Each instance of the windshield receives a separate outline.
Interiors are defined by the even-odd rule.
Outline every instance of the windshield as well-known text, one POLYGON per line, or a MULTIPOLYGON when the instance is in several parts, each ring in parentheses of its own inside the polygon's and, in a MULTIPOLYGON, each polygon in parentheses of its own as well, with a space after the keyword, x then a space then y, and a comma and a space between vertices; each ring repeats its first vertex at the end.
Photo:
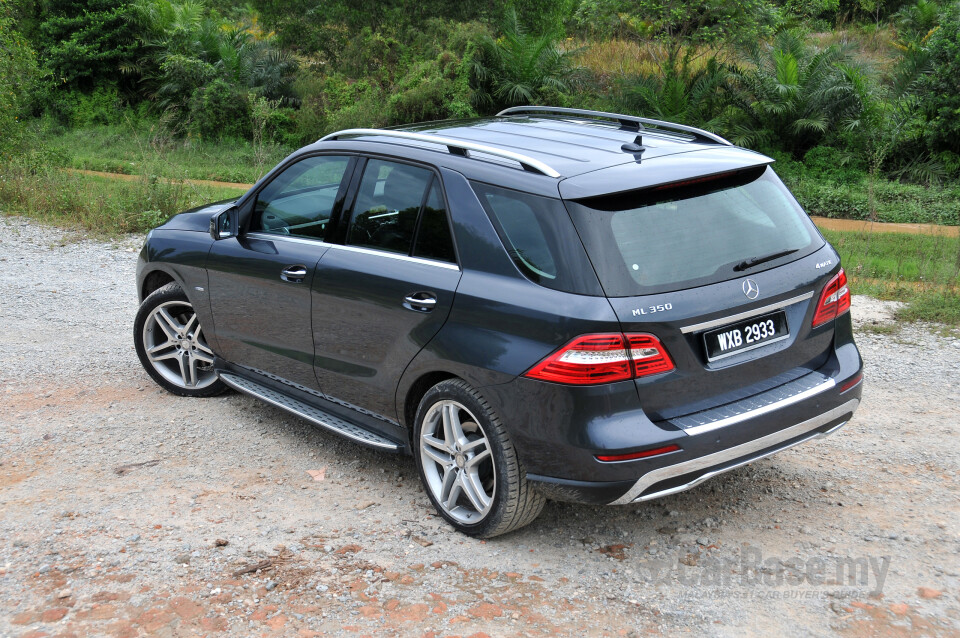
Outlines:
POLYGON ((744 276, 805 256, 823 245, 823 241, 806 215, 770 168, 761 168, 648 189, 567 202, 567 206, 608 296, 633 296, 683 289, 744 276))

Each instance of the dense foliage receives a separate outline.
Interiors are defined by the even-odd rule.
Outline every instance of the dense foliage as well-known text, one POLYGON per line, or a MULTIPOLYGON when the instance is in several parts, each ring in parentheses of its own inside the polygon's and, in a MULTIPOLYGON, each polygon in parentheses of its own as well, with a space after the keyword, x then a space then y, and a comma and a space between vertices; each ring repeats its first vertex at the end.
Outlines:
POLYGON ((163 143, 205 144, 219 140, 247 140, 261 161, 270 145, 294 147, 337 129, 489 114, 515 104, 544 103, 628 112, 710 128, 738 143, 777 156, 802 202, 815 212, 837 216, 889 218, 900 199, 919 215, 955 220, 955 189, 960 173, 960 1, 914 0, 518 0, 508 5, 487 0, 385 0, 363 3, 347 0, 253 0, 248 4, 217 0, 0 0, 0 145, 11 150, 24 136, 23 115, 31 115, 49 131, 101 126, 163 131, 163 143))

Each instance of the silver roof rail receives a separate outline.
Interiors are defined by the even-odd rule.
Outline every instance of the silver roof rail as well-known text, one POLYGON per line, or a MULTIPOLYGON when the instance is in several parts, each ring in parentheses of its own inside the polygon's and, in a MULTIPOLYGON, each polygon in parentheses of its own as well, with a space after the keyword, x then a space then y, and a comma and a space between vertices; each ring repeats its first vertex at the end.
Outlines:
POLYGON ((505 109, 497 114, 497 116, 514 115, 524 113, 537 113, 567 115, 579 115, 594 118, 603 118, 617 120, 623 128, 633 131, 640 131, 644 129, 644 125, 648 125, 663 129, 678 131, 689 134, 700 141, 732 146, 731 142, 713 133, 698 128, 642 117, 598 111, 560 107, 538 106, 518 106, 505 109))
POLYGON ((527 156, 498 148, 436 135, 395 130, 358 128, 344 130, 330 134, 320 139, 319 142, 336 140, 343 136, 359 136, 364 135, 397 138, 446 146, 449 153, 460 156, 469 158, 472 151, 510 160, 517 162, 526 171, 537 172, 549 177, 556 178, 561 176, 559 172, 543 162, 527 156))

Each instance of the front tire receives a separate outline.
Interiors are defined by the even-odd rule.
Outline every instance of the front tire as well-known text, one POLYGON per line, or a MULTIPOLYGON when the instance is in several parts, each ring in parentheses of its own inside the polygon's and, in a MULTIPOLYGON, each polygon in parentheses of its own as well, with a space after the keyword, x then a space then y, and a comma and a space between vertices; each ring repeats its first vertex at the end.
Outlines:
POLYGON ((530 486, 512 443, 500 420, 480 394, 462 380, 447 380, 436 385, 425 394, 418 407, 413 436, 417 469, 429 498, 439 513, 457 530, 471 536, 488 538, 507 533, 531 523, 543 509, 546 499, 530 486))
POLYGON ((170 283, 153 292, 142 303, 136 316, 134 327, 134 337, 137 354, 145 370, 159 385, 174 394, 191 397, 207 397, 222 393, 226 388, 214 369, 214 354, 207 344, 195 311, 180 286, 175 283, 170 283))

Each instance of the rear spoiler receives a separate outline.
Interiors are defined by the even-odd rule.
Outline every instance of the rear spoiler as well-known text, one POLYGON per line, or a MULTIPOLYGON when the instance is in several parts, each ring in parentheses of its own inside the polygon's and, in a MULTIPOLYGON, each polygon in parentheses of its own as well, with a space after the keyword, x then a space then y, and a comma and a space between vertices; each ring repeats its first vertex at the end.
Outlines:
POLYGON ((564 199, 573 200, 620 193, 691 180, 696 180, 714 175, 729 173, 744 169, 760 167, 774 163, 773 159, 758 153, 737 147, 717 147, 678 153, 619 165, 570 177, 559 182, 559 193, 564 199))

